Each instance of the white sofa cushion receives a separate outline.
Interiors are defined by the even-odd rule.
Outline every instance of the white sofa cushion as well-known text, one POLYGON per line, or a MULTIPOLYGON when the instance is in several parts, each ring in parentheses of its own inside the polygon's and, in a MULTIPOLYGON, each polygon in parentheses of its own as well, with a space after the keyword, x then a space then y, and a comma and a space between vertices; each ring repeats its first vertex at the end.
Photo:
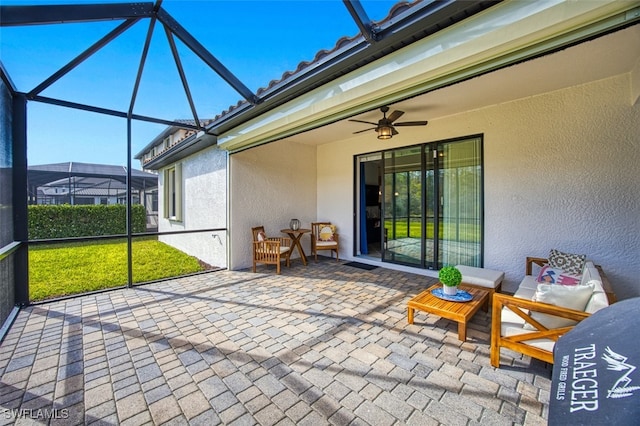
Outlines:
POLYGON ((523 278, 514 296, 517 297, 529 300, 532 300, 534 294, 537 289, 537 287, 540 283, 537 282, 535 277, 531 275, 528 275, 523 278))
MULTIPOLYGON (((503 337, 507 337, 532 333, 537 330, 531 330, 523 328, 525 321, 508 308, 503 308, 501 318, 501 334, 503 337)), ((551 352, 553 349, 555 342, 550 339, 540 339, 527 340, 523 342, 531 346, 551 352)))
MULTIPOLYGON (((570 286, 539 284, 532 300, 579 311, 583 311, 593 294, 594 290, 594 283, 589 283, 585 285, 570 286)), ((532 312, 531 317, 547 328, 552 329, 574 325, 575 321, 537 312, 532 312)), ((525 329, 535 329, 529 324, 525 324, 525 329)))
POLYGON ((587 261, 583 270, 581 284, 593 283, 594 287, 594 292, 584 310, 588 313, 592 314, 603 308, 609 306, 608 296, 604 290, 602 283, 602 279, 597 268, 591 261, 587 261))
POLYGON ((588 282, 594 285, 594 290, 593 294, 590 299, 585 308, 585 312, 592 314, 604 308, 609 306, 609 302, 608 297, 604 289, 600 280, 595 280, 595 279, 588 282))
POLYGON ((601 278, 599 274, 598 270, 595 265, 591 261, 587 261, 583 269, 582 273, 581 284, 585 284, 592 280, 597 280, 601 282, 601 278))

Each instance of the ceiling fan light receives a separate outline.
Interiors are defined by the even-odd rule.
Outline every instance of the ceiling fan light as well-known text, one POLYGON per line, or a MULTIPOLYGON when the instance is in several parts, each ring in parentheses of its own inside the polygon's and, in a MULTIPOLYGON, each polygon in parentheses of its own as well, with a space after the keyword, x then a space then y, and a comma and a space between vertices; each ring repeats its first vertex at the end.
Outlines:
POLYGON ((378 134, 377 138, 382 140, 391 139, 392 137, 392 128, 389 126, 379 126, 379 128, 375 130, 379 133, 378 134))

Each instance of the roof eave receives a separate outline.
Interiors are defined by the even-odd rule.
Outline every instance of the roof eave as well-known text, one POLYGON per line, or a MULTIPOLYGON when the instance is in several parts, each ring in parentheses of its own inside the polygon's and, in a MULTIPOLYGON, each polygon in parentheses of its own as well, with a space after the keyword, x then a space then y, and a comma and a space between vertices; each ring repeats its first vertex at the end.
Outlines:
POLYGON ((215 136, 201 131, 190 136, 181 142, 149 161, 143 164, 144 169, 151 170, 159 170, 206 148, 216 145, 217 139, 215 136))
POLYGON ((141 150, 136 154, 135 153, 134 159, 140 160, 151 148, 170 135, 183 128, 178 126, 171 126, 166 128, 159 134, 141 150))

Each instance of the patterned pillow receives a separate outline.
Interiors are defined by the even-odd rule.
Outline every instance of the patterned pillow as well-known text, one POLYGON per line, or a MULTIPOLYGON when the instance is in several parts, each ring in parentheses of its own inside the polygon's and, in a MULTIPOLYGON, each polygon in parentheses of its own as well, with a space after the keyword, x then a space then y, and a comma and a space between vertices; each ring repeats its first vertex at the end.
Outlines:
POLYGON ((266 232, 261 231, 259 233, 258 231, 257 237, 258 241, 263 242, 261 241, 266 241, 268 239, 265 233, 266 232))
POLYGON ((334 225, 328 224, 324 224, 319 226, 318 240, 321 241, 334 241, 335 227, 334 225))
POLYGON ((563 270, 559 268, 553 268, 549 265, 544 265, 541 269, 536 279, 538 283, 567 285, 571 286, 579 284, 581 280, 581 276, 572 275, 563 270))
POLYGON ((580 276, 582 273, 586 259, 586 255, 580 255, 565 253, 552 249, 549 254, 548 261, 549 259, 549 265, 553 268, 558 268, 571 275, 580 276))

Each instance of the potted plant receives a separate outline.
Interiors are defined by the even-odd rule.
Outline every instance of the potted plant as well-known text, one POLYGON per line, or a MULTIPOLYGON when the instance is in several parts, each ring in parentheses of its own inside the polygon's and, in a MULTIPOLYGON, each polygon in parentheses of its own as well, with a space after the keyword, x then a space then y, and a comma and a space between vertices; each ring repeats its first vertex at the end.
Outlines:
POLYGON ((438 276, 440 281, 443 285, 443 293, 449 295, 456 295, 458 290, 458 286, 462 280, 462 275, 460 271, 454 266, 447 266, 440 269, 438 276))

